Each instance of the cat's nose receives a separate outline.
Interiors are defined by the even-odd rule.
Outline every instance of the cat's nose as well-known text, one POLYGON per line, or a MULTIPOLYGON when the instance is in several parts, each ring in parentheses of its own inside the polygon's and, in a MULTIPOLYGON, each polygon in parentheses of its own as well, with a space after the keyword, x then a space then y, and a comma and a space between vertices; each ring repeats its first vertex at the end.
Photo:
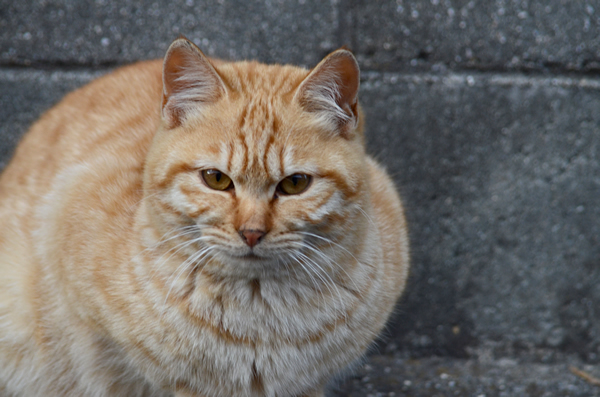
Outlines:
POLYGON ((266 233, 267 232, 261 231, 263 230, 249 229, 243 229, 245 230, 240 230, 239 233, 242 238, 247 245, 252 248, 257 245, 266 233))

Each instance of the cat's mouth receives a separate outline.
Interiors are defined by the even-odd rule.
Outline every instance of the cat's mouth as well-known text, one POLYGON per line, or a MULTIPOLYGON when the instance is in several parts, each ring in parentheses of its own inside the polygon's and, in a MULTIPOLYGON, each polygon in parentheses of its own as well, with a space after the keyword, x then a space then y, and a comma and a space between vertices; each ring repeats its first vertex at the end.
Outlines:
POLYGON ((269 261, 270 257, 269 256, 261 255, 257 253, 253 250, 249 250, 244 252, 228 252, 228 256, 232 257, 237 260, 251 262, 264 262, 269 261))
POLYGON ((278 253, 267 250, 244 249, 236 250, 222 250, 220 256, 223 264, 227 267, 227 265, 232 266, 237 270, 234 271, 247 271, 251 272, 258 271, 262 274, 269 269, 276 271, 280 271, 281 257, 278 253))
POLYGON ((253 252, 251 252, 241 256, 241 259, 252 261, 263 261, 267 259, 267 258, 259 256, 253 252))

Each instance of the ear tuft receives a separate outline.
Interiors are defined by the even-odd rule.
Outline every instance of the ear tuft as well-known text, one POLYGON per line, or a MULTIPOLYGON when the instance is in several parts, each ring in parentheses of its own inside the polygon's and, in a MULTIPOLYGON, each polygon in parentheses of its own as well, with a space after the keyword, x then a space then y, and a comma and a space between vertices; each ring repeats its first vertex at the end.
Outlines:
POLYGON ((350 51, 343 49, 339 49, 330 54, 319 63, 309 74, 300 85, 296 92, 295 97, 307 111, 319 114, 324 122, 334 128, 338 129, 342 134, 347 135, 358 126, 358 93, 360 81, 360 73, 357 61, 350 51))
POLYGON ((163 116, 169 128, 178 127, 192 113, 197 112, 207 105, 216 102, 226 91, 224 82, 208 59, 198 47, 184 37, 180 37, 171 44, 165 56, 163 66, 163 93, 162 110, 163 116))

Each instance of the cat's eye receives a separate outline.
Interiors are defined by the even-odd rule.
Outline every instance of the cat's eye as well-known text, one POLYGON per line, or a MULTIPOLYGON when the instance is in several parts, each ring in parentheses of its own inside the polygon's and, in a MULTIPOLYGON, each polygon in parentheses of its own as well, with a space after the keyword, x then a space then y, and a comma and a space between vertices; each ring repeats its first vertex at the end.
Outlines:
POLYGON ((201 171, 201 175, 203 179, 207 186, 215 190, 224 191, 233 188, 233 183, 229 176, 220 171, 216 169, 209 169, 201 171))
POLYGON ((311 176, 304 174, 294 174, 285 178, 281 181, 277 187, 277 192, 281 194, 288 195, 294 195, 299 194, 303 192, 307 189, 310 184, 311 180, 311 176))

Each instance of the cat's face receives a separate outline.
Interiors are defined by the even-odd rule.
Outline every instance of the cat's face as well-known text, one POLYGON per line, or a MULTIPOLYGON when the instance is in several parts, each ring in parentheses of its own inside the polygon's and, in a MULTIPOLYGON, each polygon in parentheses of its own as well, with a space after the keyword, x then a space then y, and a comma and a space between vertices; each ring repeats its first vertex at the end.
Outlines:
MULTIPOLYGON (((282 264, 293 266, 294 259, 329 240, 333 242, 352 228, 361 200, 365 175, 364 150, 361 133, 357 132, 355 120, 340 120, 327 116, 307 102, 307 72, 298 68, 242 63, 220 66, 216 83, 210 100, 194 102, 198 110, 188 104, 165 116, 167 126, 156 137, 147 162, 146 189, 155 222, 167 237, 181 233, 189 243, 181 248, 198 261, 215 257, 225 273, 252 277, 279 270, 282 264)), ((357 117, 355 107, 346 109, 352 119, 357 117)), ((166 97, 177 95, 167 92, 166 97)))

